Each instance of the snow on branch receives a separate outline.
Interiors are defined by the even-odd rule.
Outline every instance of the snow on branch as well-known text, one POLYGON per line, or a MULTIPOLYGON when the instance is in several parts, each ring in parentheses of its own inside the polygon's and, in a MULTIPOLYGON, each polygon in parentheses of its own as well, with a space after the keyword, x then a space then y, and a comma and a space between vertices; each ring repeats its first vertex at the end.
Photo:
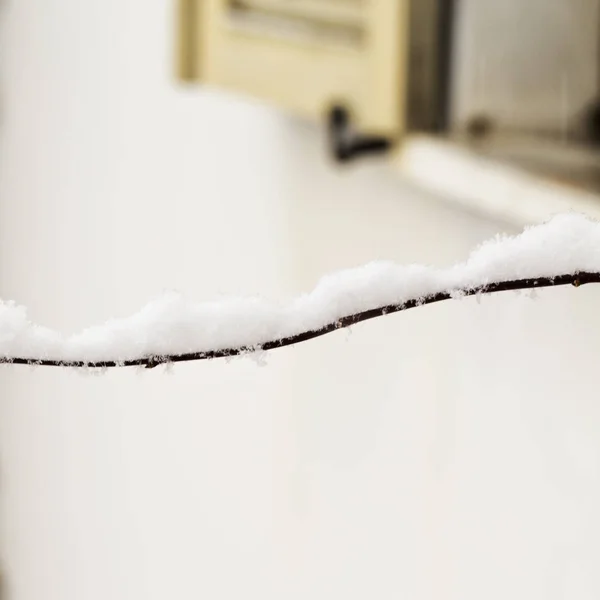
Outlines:
POLYGON ((556 217, 545 224, 529 228, 516 237, 498 237, 483 244, 472 252, 466 261, 446 269, 413 265, 403 266, 388 262, 377 262, 324 277, 312 292, 299 297, 288 305, 279 305, 256 298, 234 298, 217 302, 192 303, 176 293, 166 294, 128 318, 115 319, 72 336, 66 336, 28 321, 25 308, 10 302, 0 302, 0 363, 77 367, 156 366, 160 364, 236 356, 279 348, 306 341, 370 319, 453 298, 505 291, 600 282, 600 224, 576 214, 564 214, 556 217))

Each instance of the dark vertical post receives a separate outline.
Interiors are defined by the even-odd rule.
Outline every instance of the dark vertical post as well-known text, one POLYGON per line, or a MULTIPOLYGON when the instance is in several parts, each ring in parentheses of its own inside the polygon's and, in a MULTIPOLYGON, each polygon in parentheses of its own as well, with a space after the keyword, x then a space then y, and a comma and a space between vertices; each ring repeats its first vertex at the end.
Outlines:
POLYGON ((438 21, 437 30, 438 42, 437 46, 438 52, 438 71, 437 118, 436 128, 438 132, 448 132, 451 126, 452 93, 453 41, 455 24, 456 4, 458 0, 438 0, 438 21))

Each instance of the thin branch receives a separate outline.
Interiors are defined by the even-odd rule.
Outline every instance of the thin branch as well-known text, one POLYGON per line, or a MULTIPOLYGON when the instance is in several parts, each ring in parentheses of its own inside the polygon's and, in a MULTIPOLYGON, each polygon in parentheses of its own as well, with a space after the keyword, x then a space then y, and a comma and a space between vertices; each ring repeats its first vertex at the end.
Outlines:
POLYGON ((13 357, 0 357, 0 364, 10 364, 84 368, 140 367, 153 368, 162 364, 232 357, 281 348, 310 340, 364 321, 421 306, 459 297, 464 297, 508 291, 512 291, 569 285, 578 286, 588 283, 600 283, 600 272, 581 272, 573 274, 551 277, 529 278, 491 283, 467 289, 457 289, 436 293, 426 297, 411 299, 399 304, 394 304, 378 307, 342 317, 317 330, 313 330, 255 345, 163 356, 147 356, 123 361, 111 360, 98 362, 76 361, 65 361, 34 358, 13 357))

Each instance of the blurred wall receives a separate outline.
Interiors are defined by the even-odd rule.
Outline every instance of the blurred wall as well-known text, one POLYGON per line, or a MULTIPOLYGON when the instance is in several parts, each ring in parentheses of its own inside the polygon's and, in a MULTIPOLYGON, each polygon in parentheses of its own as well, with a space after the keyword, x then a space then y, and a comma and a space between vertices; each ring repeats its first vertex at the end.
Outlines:
POLYGON ((456 0, 456 55, 454 59, 454 76, 453 111, 456 125, 461 126, 472 117, 482 114, 489 116, 500 126, 507 128, 523 128, 559 133, 572 132, 581 126, 580 117, 600 93, 600 0, 511 0, 500 2, 493 0, 456 0))
MULTIPOLYGON (((553 290, 536 300, 515 296, 449 303, 387 318, 270 355, 265 368, 249 360, 178 366, 171 372, 115 371, 98 378, 66 371, 4 367, 0 372, 0 561, 7 598, 15 600, 120 600, 272 598, 401 597, 428 600, 588 598, 598 597, 600 413, 596 389, 596 358, 600 349, 597 289, 553 290)), ((5 4, 1 40, 0 295, 29 305, 31 318, 69 333, 112 316, 128 314, 164 288, 176 288, 199 300, 236 292, 285 298, 311 287, 322 273, 378 258, 443 265, 462 259, 472 245, 509 226, 476 218, 407 186, 382 164, 335 172, 324 162, 322 141, 314 130, 267 109, 211 90, 180 89, 171 82, 170 2, 48 0, 5 4)))

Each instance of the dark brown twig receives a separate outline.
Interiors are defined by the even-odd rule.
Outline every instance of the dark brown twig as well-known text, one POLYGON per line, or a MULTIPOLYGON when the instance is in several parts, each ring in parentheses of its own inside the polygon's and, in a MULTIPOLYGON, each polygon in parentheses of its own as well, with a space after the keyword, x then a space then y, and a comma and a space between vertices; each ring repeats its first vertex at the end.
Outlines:
POLYGON ((437 293, 426 297, 410 299, 402 303, 378 307, 342 317, 318 330, 313 330, 251 346, 245 346, 164 356, 147 356, 123 361, 111 360, 98 362, 76 361, 66 361, 18 357, 0 357, 0 364, 10 364, 84 368, 102 368, 139 366, 150 368, 163 364, 232 357, 259 352, 269 351, 307 341, 370 319, 458 297, 464 297, 508 291, 512 291, 569 285, 578 286, 588 283, 600 283, 600 273, 590 272, 580 272, 575 274, 523 279, 491 283, 471 288, 451 290, 437 293))

